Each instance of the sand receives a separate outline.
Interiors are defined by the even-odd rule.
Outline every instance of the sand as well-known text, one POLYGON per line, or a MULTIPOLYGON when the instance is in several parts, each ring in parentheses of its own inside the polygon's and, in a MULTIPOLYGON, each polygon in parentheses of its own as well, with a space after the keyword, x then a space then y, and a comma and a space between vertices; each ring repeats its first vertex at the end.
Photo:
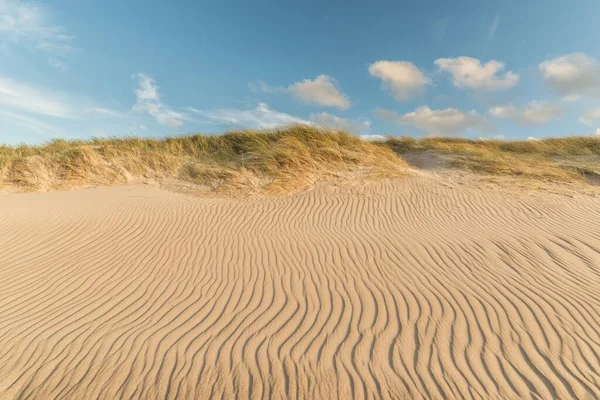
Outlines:
POLYGON ((306 192, 284 198, 237 200, 188 196, 152 186, 135 185, 35 194, 0 194, 0 399, 75 399, 342 398, 437 399, 600 398, 600 199, 584 196, 564 196, 545 193, 517 194, 417 177, 353 187, 319 186, 306 192))

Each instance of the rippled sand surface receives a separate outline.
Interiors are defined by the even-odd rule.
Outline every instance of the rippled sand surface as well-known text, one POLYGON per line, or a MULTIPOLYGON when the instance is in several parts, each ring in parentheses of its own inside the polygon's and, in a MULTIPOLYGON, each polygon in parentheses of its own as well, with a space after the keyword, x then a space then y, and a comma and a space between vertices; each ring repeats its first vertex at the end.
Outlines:
POLYGON ((568 197, 541 193, 517 196, 465 185, 447 185, 433 179, 417 178, 350 188, 326 186, 285 198, 243 201, 185 196, 150 186, 126 186, 53 193, 0 195, 0 399, 78 399, 341 398, 435 399, 600 398, 600 200, 584 196, 568 197))

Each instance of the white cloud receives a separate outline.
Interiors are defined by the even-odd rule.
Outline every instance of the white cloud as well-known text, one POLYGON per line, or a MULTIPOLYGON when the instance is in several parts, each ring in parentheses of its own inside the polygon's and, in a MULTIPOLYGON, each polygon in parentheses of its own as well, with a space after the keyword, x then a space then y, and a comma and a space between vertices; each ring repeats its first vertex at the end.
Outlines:
POLYGON ((487 133, 494 130, 487 120, 473 110, 467 113, 461 111, 457 109, 451 108, 440 110, 433 110, 426 106, 422 106, 413 111, 400 116, 396 113, 388 110, 383 109, 375 110, 375 115, 384 120, 402 125, 411 125, 422 130, 427 134, 432 135, 459 135, 464 133, 469 130, 487 133))
POLYGON ((353 133, 357 133, 366 132, 370 129, 370 120, 351 120, 339 117, 325 112, 310 114, 310 121, 318 125, 331 128, 338 129, 349 132, 353 133))
POLYGON ((273 128, 286 125, 295 124, 312 124, 311 122, 295 117, 289 114, 280 112, 273 110, 265 103, 259 103, 256 108, 249 110, 241 110, 228 108, 213 110, 201 110, 190 108, 188 109, 208 119, 210 123, 226 126, 232 128, 273 128))
POLYGON ((336 86, 336 82, 332 77, 325 75, 320 75, 313 80, 306 79, 300 82, 295 83, 289 86, 287 90, 293 94, 297 100, 304 103, 336 108, 344 110, 348 109, 351 105, 350 101, 347 96, 342 93, 336 86))
POLYGON ((65 72, 68 70, 68 66, 63 62, 54 58, 49 58, 48 63, 53 67, 63 72, 65 72))
POLYGON ((334 107, 343 110, 350 108, 351 103, 348 97, 337 88, 337 82, 331 77, 323 74, 318 76, 313 80, 307 79, 292 84, 286 87, 271 86, 262 81, 258 81, 248 85, 251 92, 274 93, 281 92, 293 94, 297 101, 302 103, 327 107, 334 107))
POLYGON ((517 85, 519 81, 519 75, 510 71, 501 74, 504 69, 504 63, 494 60, 488 62, 483 64, 477 59, 469 57, 460 57, 456 58, 444 58, 435 60, 435 65, 443 71, 449 72, 452 76, 454 86, 458 88, 485 91, 493 91, 511 88, 517 85))
POLYGON ((10 108, 36 114, 65 118, 72 117, 75 112, 73 109, 61 95, 42 89, 4 78, 0 76, 0 105, 10 108))
POLYGON ((374 63, 369 66, 369 73, 373 76, 381 79, 384 88, 390 91, 395 99, 400 102, 408 100, 416 95, 423 93, 427 85, 431 85, 431 80, 428 78, 412 63, 404 61, 390 61, 382 60, 374 63))
POLYGON ((600 136, 600 128, 597 128, 593 133, 593 135, 598 136, 600 136))
POLYGON ((580 122, 586 125, 590 126, 594 125, 597 121, 600 121, 600 107, 599 107, 587 111, 583 116, 579 118, 579 122, 580 122))
POLYGON ((501 140, 505 140, 505 136, 506 135, 500 134, 489 137, 478 137, 477 140, 484 141, 497 140, 497 141, 501 140))
POLYGON ((537 141, 541 139, 534 137, 533 137, 527 137, 526 140, 529 141, 537 141))
POLYGON ((366 134, 358 136, 363 140, 368 141, 383 141, 387 140, 387 137, 385 135, 375 134, 366 134))
POLYGON ((560 117, 562 114, 562 109, 559 105, 543 102, 533 101, 521 109, 517 109, 514 105, 510 104, 509 105, 493 107, 489 111, 491 115, 497 118, 510 119, 522 125, 529 125, 542 124, 547 122, 551 119, 560 117))
POLYGON ((600 63, 595 59, 583 53, 575 53, 545 61, 539 64, 539 69, 545 82, 558 93, 564 96, 569 96, 572 98, 580 95, 589 96, 600 96, 600 63))
POLYGON ((48 52, 55 53, 64 53, 69 52, 72 48, 71 43, 72 37, 66 34, 64 27, 54 24, 48 9, 38 3, 15 0, 0 0, 0 41, 8 42, 14 44, 18 44, 23 43, 48 52))
POLYGON ((186 115, 172 110, 165 106, 161 101, 161 97, 158 91, 159 89, 154 79, 144 73, 140 73, 135 76, 138 81, 138 88, 134 90, 137 100, 136 104, 132 107, 135 112, 146 112, 155 118, 161 125, 173 128, 179 127, 183 125, 183 121, 187 119, 186 115))

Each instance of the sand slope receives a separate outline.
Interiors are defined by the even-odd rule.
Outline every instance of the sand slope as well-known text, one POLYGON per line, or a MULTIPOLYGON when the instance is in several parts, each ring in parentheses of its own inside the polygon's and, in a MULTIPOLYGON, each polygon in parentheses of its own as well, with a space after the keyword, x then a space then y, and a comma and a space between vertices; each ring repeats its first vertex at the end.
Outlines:
POLYGON ((482 189, 440 184, 435 179, 417 178, 352 188, 322 187, 287 198, 243 201, 190 197, 147 186, 128 186, 53 193, 0 195, 0 398, 73 399, 312 398, 487 398, 600 398, 600 200, 587 197, 570 198, 544 194, 516 197, 482 189))

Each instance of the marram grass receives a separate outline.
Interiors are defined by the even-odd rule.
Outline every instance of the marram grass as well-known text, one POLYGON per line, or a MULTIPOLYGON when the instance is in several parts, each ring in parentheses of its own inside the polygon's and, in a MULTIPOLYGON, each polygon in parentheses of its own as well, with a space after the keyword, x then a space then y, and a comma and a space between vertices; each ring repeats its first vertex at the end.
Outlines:
POLYGON ((317 182, 334 179, 350 180, 387 178, 406 175, 408 166, 402 157, 408 153, 430 152, 443 156, 448 160, 447 167, 493 176, 517 176, 536 180, 566 182, 578 181, 585 182, 586 176, 600 177, 600 138, 588 137, 575 137, 526 141, 471 140, 452 138, 389 138, 385 141, 367 142, 345 132, 303 125, 293 125, 280 129, 256 131, 237 131, 219 135, 195 135, 158 139, 136 138, 78 140, 73 141, 55 140, 40 146, 12 146, 0 145, 0 186, 9 186, 25 191, 47 191, 87 185, 112 185, 139 179, 174 180, 201 191, 240 196, 256 194, 285 194, 305 189, 317 182))

